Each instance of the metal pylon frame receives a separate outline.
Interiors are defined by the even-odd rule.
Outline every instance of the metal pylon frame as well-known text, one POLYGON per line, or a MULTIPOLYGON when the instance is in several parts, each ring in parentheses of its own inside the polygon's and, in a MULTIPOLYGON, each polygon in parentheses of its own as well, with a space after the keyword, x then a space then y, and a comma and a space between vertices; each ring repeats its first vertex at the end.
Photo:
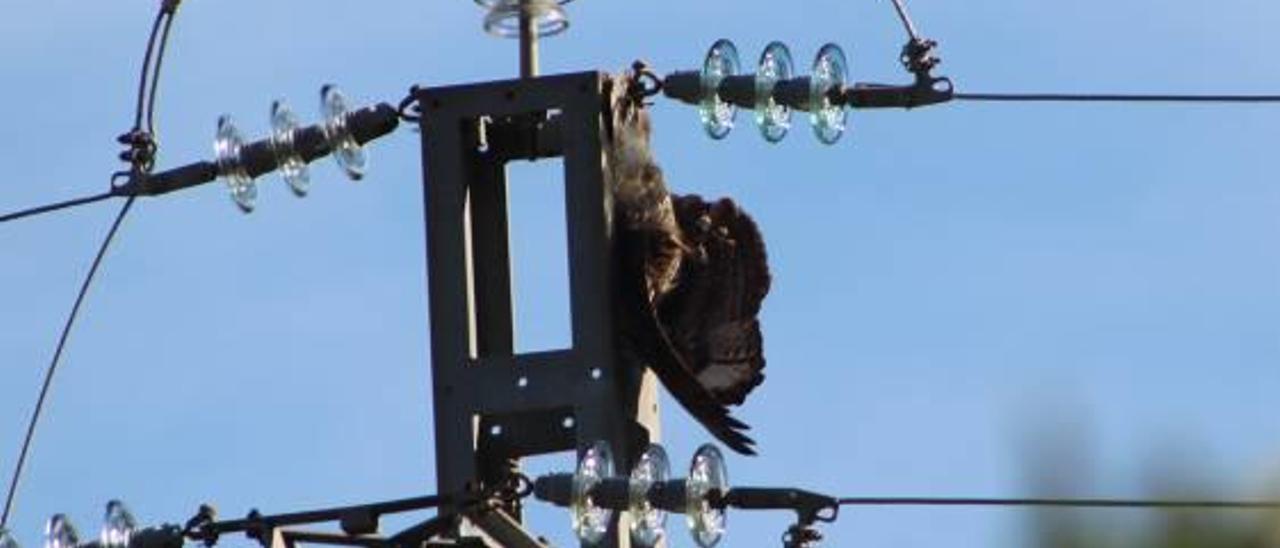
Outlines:
MULTIPOLYGON (((417 89, 423 157, 437 490, 445 493, 491 485, 523 456, 584 449, 599 439, 610 443, 620 470, 627 471, 647 445, 659 437, 656 380, 650 371, 625 366, 614 356, 612 202, 605 180, 601 136, 605 75, 596 71, 528 79, 417 89), (551 157, 563 157, 572 346, 561 350, 518 354, 514 351, 511 270, 509 249, 506 162, 551 157)), ((472 516, 456 535, 464 537, 477 528, 491 546, 543 546, 521 526, 520 508, 511 506, 483 517, 472 516)), ((618 523, 602 546, 630 547, 625 521, 618 523)))

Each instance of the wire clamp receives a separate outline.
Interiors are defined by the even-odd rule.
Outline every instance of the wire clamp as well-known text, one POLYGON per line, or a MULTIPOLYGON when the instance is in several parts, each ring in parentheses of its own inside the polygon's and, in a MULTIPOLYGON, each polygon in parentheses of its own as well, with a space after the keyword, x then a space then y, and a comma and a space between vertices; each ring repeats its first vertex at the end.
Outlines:
POLYGON ((193 540, 200 541, 204 546, 209 547, 215 546, 219 539, 219 533, 211 527, 216 520, 217 510, 210 504, 201 504, 196 514, 185 523, 183 530, 183 536, 193 540))
POLYGON ((130 173, 137 174, 149 173, 154 167, 158 146, 155 136, 146 131, 136 128, 117 137, 117 142, 128 147, 125 151, 121 152, 118 156, 121 161, 130 164, 130 173))
POLYGON ((628 89, 628 95, 638 104, 649 106, 653 104, 646 99, 662 93, 663 81, 644 60, 637 60, 633 62, 628 89))
POLYGON ((421 119, 421 107, 417 100, 417 96, 421 88, 416 85, 412 85, 408 95, 399 102, 397 109, 397 115, 402 122, 418 124, 421 119))
POLYGON ((930 77, 930 71, 941 63, 941 59, 934 54, 938 45, 937 41, 929 39, 913 38, 903 46, 900 60, 907 71, 918 76, 930 77))
POLYGON ((810 525, 800 523, 796 523, 789 528, 782 536, 782 541, 785 548, 816 548, 824 538, 820 531, 810 525))

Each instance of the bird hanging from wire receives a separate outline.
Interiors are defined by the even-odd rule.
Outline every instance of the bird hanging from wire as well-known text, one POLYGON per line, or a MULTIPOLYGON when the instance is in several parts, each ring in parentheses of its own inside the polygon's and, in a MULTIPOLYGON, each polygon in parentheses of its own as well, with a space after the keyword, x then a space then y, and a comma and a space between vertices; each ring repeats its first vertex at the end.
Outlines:
POLYGON ((740 454, 755 454, 755 441, 744 433, 750 427, 731 416, 727 406, 742 404, 749 393, 764 380, 763 340, 757 317, 771 282, 763 240, 755 222, 728 197, 709 202, 699 196, 670 194, 650 148, 651 126, 638 64, 636 71, 607 81, 604 145, 607 165, 606 176, 614 201, 613 222, 617 261, 615 306, 621 358, 650 367, 674 398, 715 437, 740 454))

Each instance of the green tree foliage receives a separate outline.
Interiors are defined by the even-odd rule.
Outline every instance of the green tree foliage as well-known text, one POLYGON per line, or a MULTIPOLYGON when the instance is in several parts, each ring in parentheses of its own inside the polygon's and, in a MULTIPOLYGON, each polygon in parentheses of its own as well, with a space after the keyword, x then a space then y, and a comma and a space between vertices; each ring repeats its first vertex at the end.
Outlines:
MULTIPOLYGON (((1280 512, 1272 511, 1208 509, 1198 510, 1100 509, 1041 509, 1030 513, 1028 546, 1047 548, 1280 548, 1280 512)), ((1070 498, 1104 496, 1116 491, 1102 488, 1095 475, 1097 469, 1085 448, 1091 446, 1079 432, 1069 428, 1055 430, 1052 439, 1040 438, 1028 446, 1026 480, 1032 490, 1041 496, 1070 498)), ((1150 487, 1138 495, 1153 499, 1169 500, 1280 499, 1280 489, 1246 489, 1247 494, 1219 488, 1223 480, 1204 462, 1178 462, 1174 455, 1193 452, 1184 444, 1167 451, 1158 451, 1143 472, 1150 487)))

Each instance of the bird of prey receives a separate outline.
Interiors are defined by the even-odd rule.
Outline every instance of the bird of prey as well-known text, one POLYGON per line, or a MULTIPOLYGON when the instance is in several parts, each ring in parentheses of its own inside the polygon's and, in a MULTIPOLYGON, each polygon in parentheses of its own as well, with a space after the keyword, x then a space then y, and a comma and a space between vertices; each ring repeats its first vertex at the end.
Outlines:
POLYGON ((753 455, 755 442, 743 432, 750 427, 730 415, 727 405, 741 405, 749 392, 763 381, 762 337, 757 315, 771 283, 762 236, 753 220, 728 198, 710 202, 697 195, 670 194, 650 148, 651 124, 635 74, 612 77, 606 84, 608 101, 604 106, 606 177, 614 200, 613 225, 617 262, 615 311, 621 358, 652 369, 673 397, 715 437, 739 453, 753 455))

